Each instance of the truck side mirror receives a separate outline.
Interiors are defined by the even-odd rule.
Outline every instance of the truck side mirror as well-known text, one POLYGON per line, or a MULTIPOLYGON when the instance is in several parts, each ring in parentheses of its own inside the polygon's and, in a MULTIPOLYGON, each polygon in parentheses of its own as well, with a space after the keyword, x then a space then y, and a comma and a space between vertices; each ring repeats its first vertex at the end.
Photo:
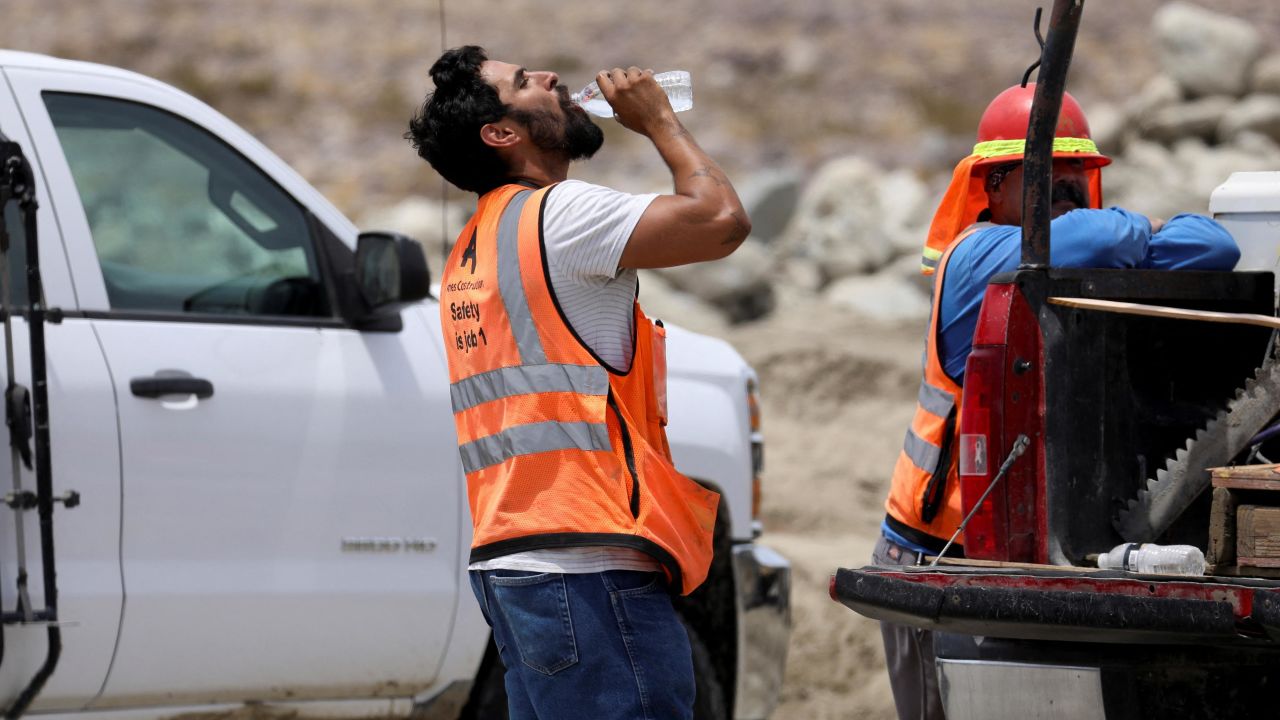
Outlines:
POLYGON ((396 233, 379 231, 361 233, 358 238, 355 260, 355 277, 357 286, 371 313, 377 318, 395 313, 404 307, 429 296, 430 286, 429 271, 421 245, 407 236, 396 233))

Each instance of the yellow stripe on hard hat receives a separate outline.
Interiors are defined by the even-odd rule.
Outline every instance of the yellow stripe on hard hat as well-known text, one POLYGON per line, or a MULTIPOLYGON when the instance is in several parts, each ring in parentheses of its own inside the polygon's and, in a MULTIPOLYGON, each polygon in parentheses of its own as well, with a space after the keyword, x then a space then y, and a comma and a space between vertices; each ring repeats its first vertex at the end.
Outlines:
MULTIPOLYGON (((996 140, 977 143, 974 147, 973 154, 985 159, 995 157, 1015 155, 1024 155, 1026 143, 1025 139, 1012 139, 1010 140, 996 140)), ((1053 151, 1061 153, 1080 153, 1099 154, 1097 146, 1090 138, 1054 137, 1053 151)))

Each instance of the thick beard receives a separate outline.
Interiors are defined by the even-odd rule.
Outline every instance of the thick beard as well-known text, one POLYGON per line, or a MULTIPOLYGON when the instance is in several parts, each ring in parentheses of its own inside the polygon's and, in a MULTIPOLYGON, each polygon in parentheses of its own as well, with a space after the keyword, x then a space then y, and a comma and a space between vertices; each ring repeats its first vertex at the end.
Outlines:
POLYGON ((1063 201, 1071 202, 1077 209, 1088 208, 1088 194, 1079 182, 1068 180, 1060 180, 1053 183, 1051 204, 1056 204, 1063 201))
POLYGON ((540 149, 561 154, 571 161, 591 158, 602 146, 604 139, 603 131, 590 120, 586 113, 572 105, 566 88, 560 86, 556 88, 560 99, 560 116, 548 110, 527 111, 511 109, 510 115, 529 129, 531 142, 540 149))

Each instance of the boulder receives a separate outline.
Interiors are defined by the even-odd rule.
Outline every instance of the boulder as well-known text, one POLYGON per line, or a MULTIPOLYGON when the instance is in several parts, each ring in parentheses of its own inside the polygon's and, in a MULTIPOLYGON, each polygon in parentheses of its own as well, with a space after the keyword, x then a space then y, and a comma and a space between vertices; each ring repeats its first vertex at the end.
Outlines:
POLYGON ((1219 94, 1239 96, 1246 92, 1254 64, 1263 50, 1260 34, 1253 26, 1243 20, 1220 14, 1186 2, 1173 2, 1156 12, 1153 22, 1161 64, 1165 72, 1175 79, 1186 94, 1191 97, 1219 94))
POLYGON ((877 187, 886 175, 879 167, 861 158, 850 156, 831 161, 817 172, 802 192, 796 212, 783 237, 783 248, 787 254, 812 259, 820 269, 825 283, 835 278, 873 271, 887 263, 895 253, 883 230, 883 212, 877 187))
POLYGON ((1124 156, 1116 158, 1114 163, 1103 170, 1103 192, 1105 206, 1117 205, 1132 211, 1155 217, 1167 218, 1197 204, 1197 196, 1186 188, 1183 170, 1169 149, 1159 144, 1145 140, 1135 139, 1129 146, 1124 156))
POLYGON ((1231 146, 1251 156, 1266 158, 1266 162, 1276 166, 1280 166, 1280 142, 1260 133, 1249 131, 1245 131, 1236 135, 1232 140, 1231 146))
POLYGON ((842 278, 831 284, 824 292, 824 299, 831 303, 851 310, 864 317, 885 323, 896 323, 921 320, 928 317, 930 310, 930 299, 912 282, 901 277, 901 272, 891 268, 873 275, 842 278))
POLYGON ((1143 137, 1167 144, 1171 144, 1182 138, 1192 137, 1213 140, 1224 117, 1233 105, 1233 99, 1226 96, 1209 96, 1194 100, 1167 105, 1137 119, 1136 126, 1143 137))
POLYGON ((1109 156, 1117 155, 1123 152, 1130 129, 1130 125, 1122 111, 1114 105, 1103 103, 1090 108, 1088 112, 1088 118, 1092 138, 1102 153, 1109 156))
POLYGON ((799 174, 788 170, 772 170, 753 173, 740 183, 735 183, 735 187, 752 223, 752 238, 767 243, 774 241, 783 233, 795 212, 800 193, 801 181, 799 174))
POLYGON ((1251 88, 1254 92, 1280 95, 1280 53, 1273 53, 1262 58, 1254 67, 1251 84, 1251 88))
POLYGON ((749 239, 727 258, 707 263, 700 263, 661 269, 657 273, 673 287, 717 308, 732 322, 742 322, 762 317, 772 310, 774 303, 772 284, 776 262, 763 243, 749 239))
POLYGON ((640 270, 639 275, 639 301, 649 317, 672 323, 696 332, 717 335, 723 334, 728 326, 725 316, 714 306, 675 288, 656 271, 640 270))
POLYGON ((1183 100, 1182 90, 1174 79, 1167 75, 1161 74, 1153 77, 1146 82, 1138 92, 1131 96, 1125 104, 1123 112, 1127 123, 1135 122, 1165 107, 1179 102, 1183 100))
POLYGON ((1222 183, 1234 172, 1275 170, 1280 159, 1274 151, 1267 153, 1257 142, 1252 148, 1243 149, 1237 145, 1219 146, 1211 149, 1189 145, 1175 148, 1175 158, 1182 168, 1184 181, 1180 190, 1192 194, 1192 200, 1179 210, 1183 212, 1206 213, 1210 196, 1215 188, 1222 183))
POLYGON ((1280 140, 1280 95, 1264 94, 1254 94, 1235 104, 1224 115, 1218 129, 1218 136, 1225 141, 1233 140, 1242 133, 1249 132, 1261 134, 1276 140, 1280 140))
POLYGON ((910 170, 898 169, 888 172, 875 186, 881 211, 880 224, 886 240, 895 255, 918 253, 924 239, 933 210, 928 187, 910 170))
POLYGON ((885 268, 884 273, 892 273, 914 287, 927 298, 932 294, 934 275, 926 275, 921 272, 921 258, 918 252, 911 255, 905 255, 895 260, 885 268))
POLYGON ((799 256, 792 256, 781 259, 781 270, 777 284, 788 288, 800 294, 813 294, 818 292, 826 281, 819 266, 813 259, 799 256))

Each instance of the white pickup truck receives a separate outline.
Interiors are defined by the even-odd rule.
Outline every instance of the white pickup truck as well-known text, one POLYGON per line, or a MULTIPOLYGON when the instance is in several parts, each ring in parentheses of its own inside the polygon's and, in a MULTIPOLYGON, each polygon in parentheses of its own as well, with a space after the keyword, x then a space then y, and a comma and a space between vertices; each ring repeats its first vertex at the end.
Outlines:
MULTIPOLYGON (((17 552, 25 544, 31 610, 43 607, 42 562, 55 562, 61 657, 29 709, 30 714, 106 718, 213 716, 504 718, 500 667, 465 577, 470 534, 465 485, 458 459, 436 300, 426 296, 427 278, 419 247, 385 233, 362 236, 326 199, 250 135, 205 104, 163 83, 121 69, 0 50, 0 136, 20 145, 34 175, 39 254, 45 296, 52 488, 55 494, 78 491, 82 503, 54 514, 55 557, 43 559, 36 513, 0 509, 0 704, 11 705, 47 658, 47 623, 20 621, 17 552), (409 261, 387 306, 370 301, 372 281, 356 270, 357 240, 396 246, 409 261)), ((669 339, 671 444, 679 469, 723 494, 712 575, 701 590, 678 603, 693 637, 700 692, 698 720, 765 718, 776 704, 789 632, 790 567, 785 559, 756 542, 761 447, 753 372, 727 343, 672 328, 669 339)), ((25 298, 22 212, 16 201, 5 206, 15 298, 25 298)), ((29 383, 32 362, 23 315, 13 318, 17 383, 29 383)), ((35 485, 26 469, 0 482, 13 499, 35 485)))

